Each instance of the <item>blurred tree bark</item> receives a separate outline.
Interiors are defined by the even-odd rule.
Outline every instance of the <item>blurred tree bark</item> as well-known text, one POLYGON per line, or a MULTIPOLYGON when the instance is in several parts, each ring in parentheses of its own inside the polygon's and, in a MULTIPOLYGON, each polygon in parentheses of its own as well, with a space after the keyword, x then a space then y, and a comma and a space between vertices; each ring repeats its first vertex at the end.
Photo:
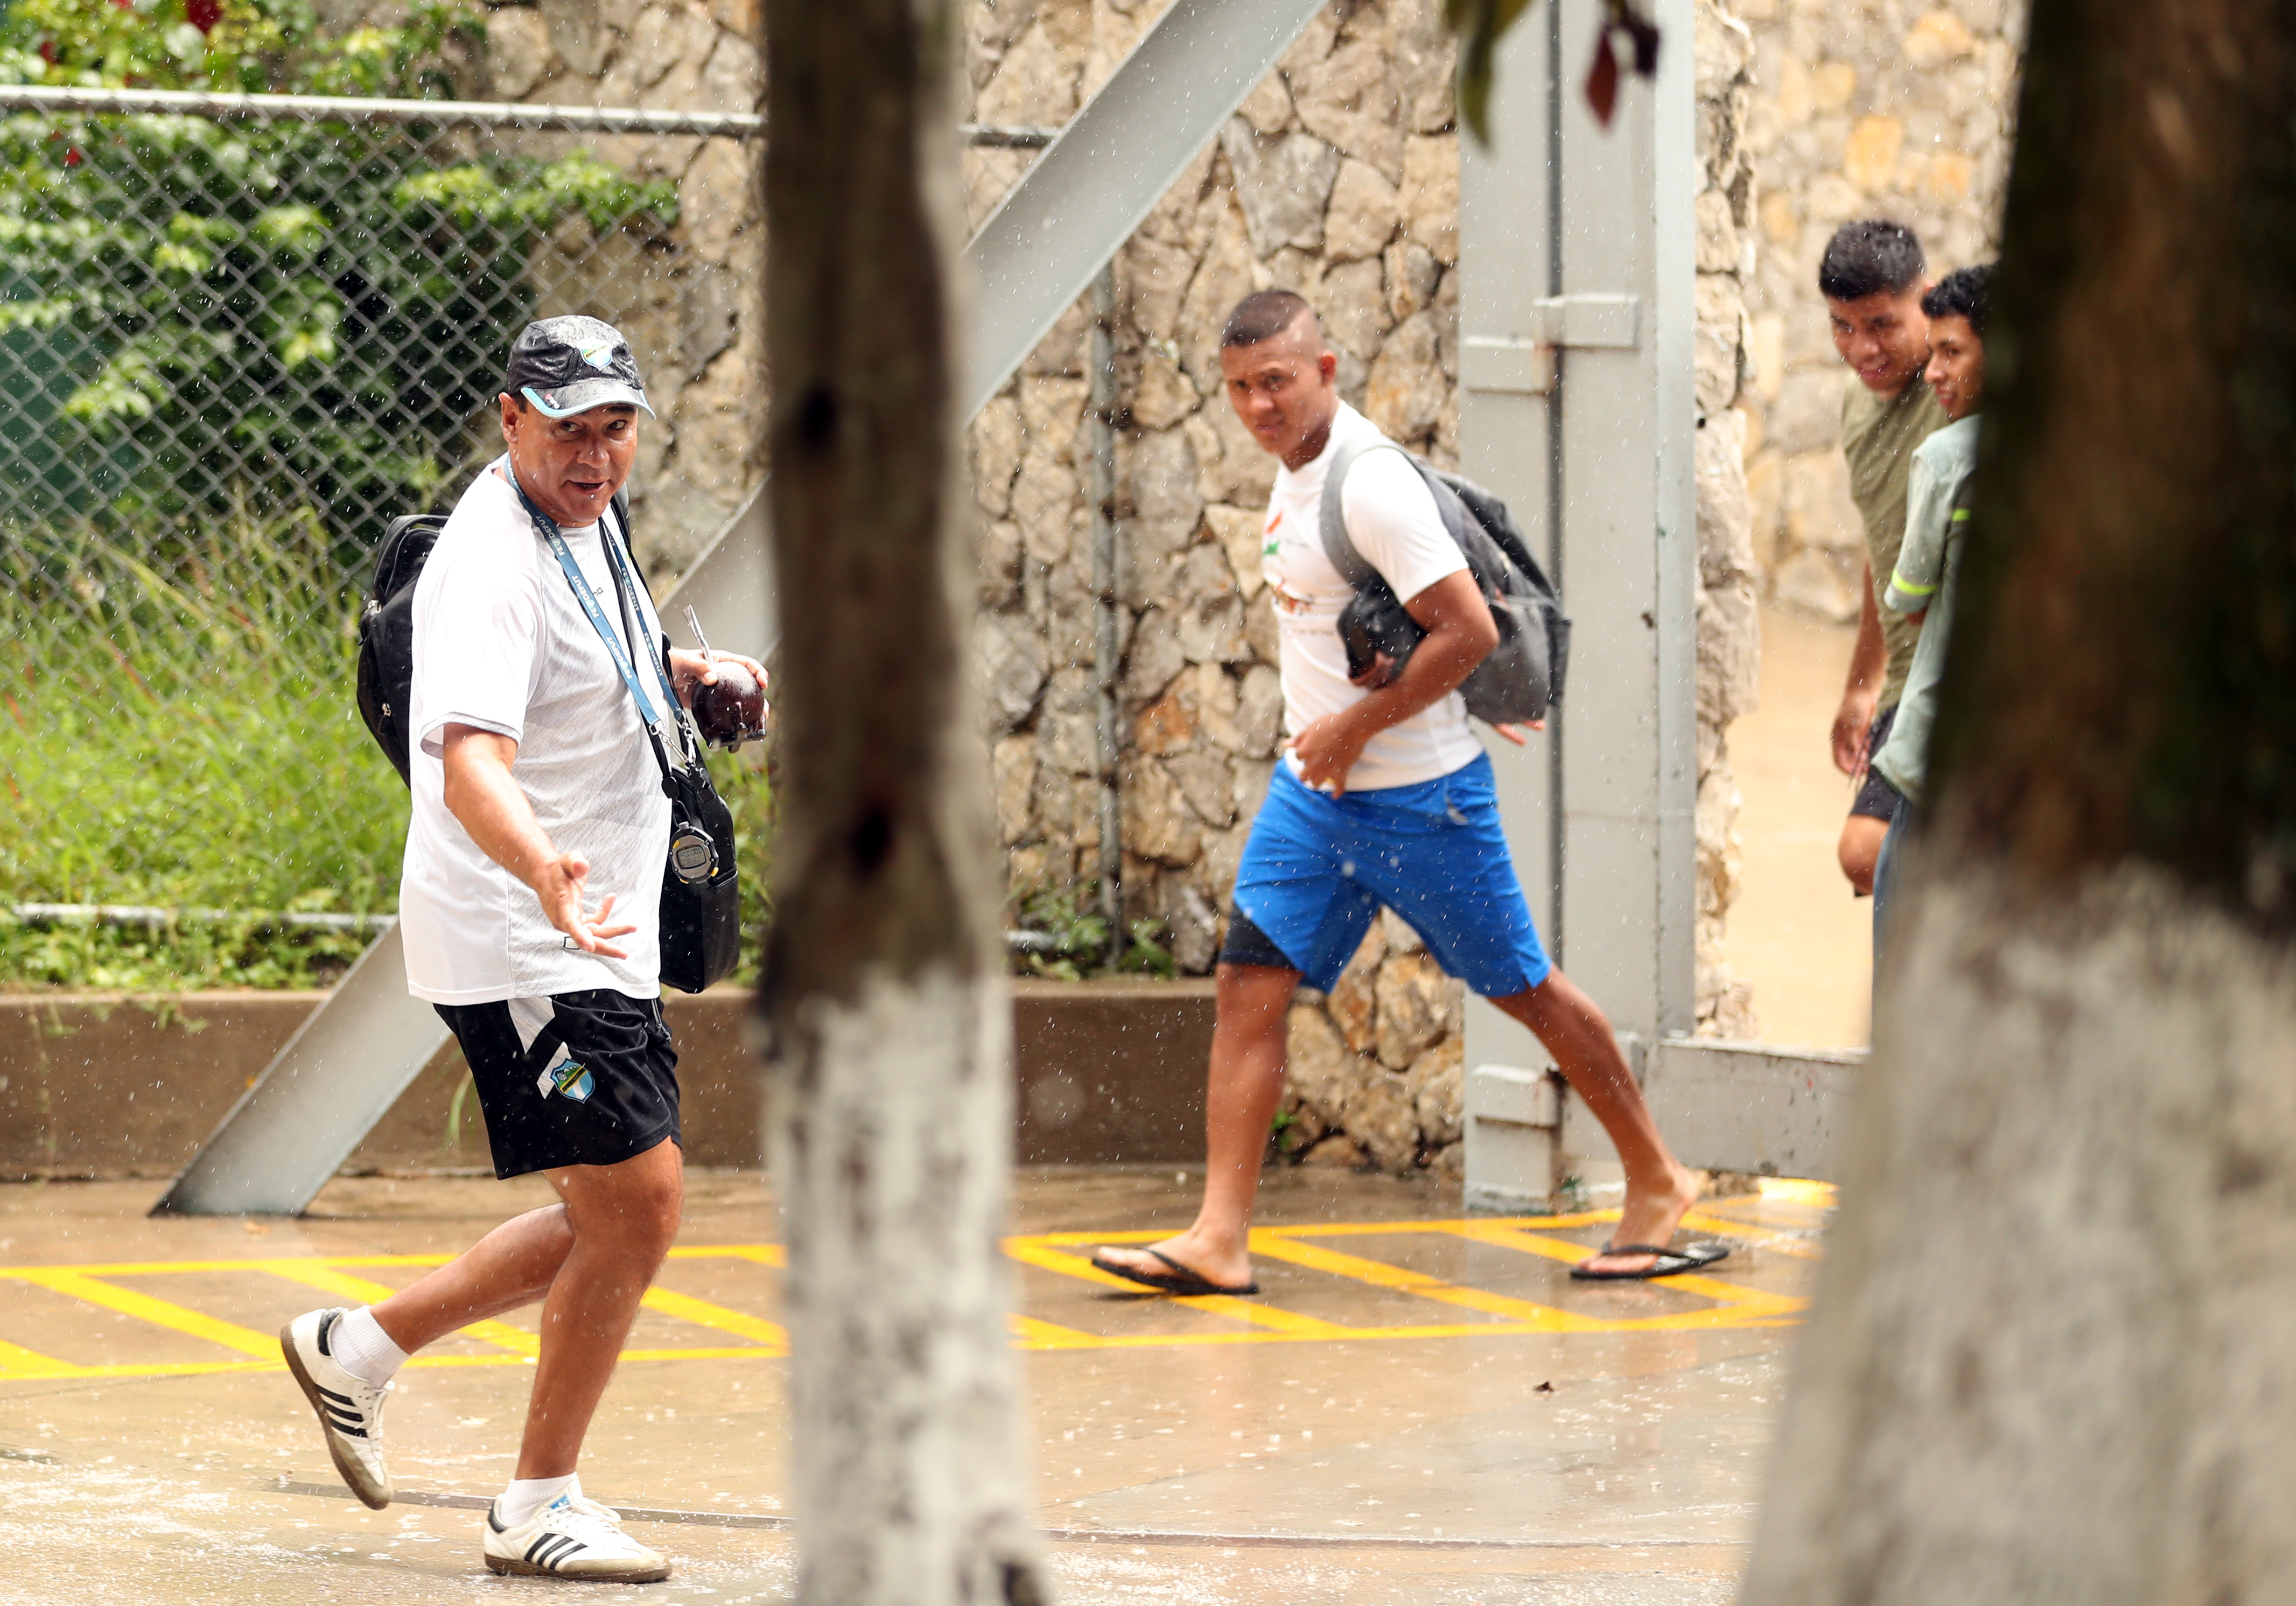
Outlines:
POLYGON ((1981 481, 1931 775, 1937 812, 1915 847, 1877 1019, 1877 1053, 1844 1165, 1845 1196, 1795 1380, 1744 1600, 1751 1606, 2296 1601, 2296 1530, 2285 1511, 2296 1469, 2296 4, 2288 0, 2036 0, 1991 336, 1981 481))
POLYGON ((955 119, 944 95, 961 29, 954 0, 768 0, 767 311, 774 545, 781 602, 779 842, 761 1004, 768 1034, 768 1150, 785 1224, 799 1601, 833 1606, 947 1606, 1045 1598, 1020 1438, 1002 1254, 1011 1150, 1010 1010, 995 928, 985 757, 979 745, 960 597, 966 594, 951 380, 957 368, 949 269, 961 241, 955 119))

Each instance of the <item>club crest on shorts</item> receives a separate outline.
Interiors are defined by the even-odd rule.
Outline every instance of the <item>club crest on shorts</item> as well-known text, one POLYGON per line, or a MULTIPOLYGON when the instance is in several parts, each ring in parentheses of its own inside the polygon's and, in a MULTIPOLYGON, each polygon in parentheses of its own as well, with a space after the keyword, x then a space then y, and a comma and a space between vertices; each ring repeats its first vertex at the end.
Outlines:
POLYGON ((537 1077, 537 1090, 546 1098, 554 1092, 575 1102, 587 1102, 594 1090, 594 1082, 592 1075, 580 1061, 569 1058, 543 1071, 537 1077))

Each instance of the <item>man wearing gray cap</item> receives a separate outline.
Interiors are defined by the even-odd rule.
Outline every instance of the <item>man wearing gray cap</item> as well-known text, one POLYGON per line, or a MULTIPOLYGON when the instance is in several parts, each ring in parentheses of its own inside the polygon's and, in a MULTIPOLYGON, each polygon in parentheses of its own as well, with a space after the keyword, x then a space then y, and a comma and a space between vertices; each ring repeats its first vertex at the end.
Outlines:
POLYGON ((498 407, 506 451, 461 496, 415 586, 411 717, 413 804, 399 912, 410 990, 439 1009, 468 1061, 500 1177, 543 1172, 560 1201, 511 1219, 456 1259, 370 1307, 308 1311, 282 1332, 283 1350, 318 1417, 334 1463, 359 1498, 379 1510, 393 1495, 381 1452, 379 1416, 394 1372, 413 1352, 464 1328, 540 1299, 540 1340, 517 1472, 487 1514, 482 1554, 494 1572, 636 1583, 668 1577, 668 1561, 623 1533, 616 1512, 583 1496, 575 1463, 638 1306, 676 1236, 683 1202, 676 1058, 660 1004, 658 909, 671 809, 648 732, 649 718, 717 677, 709 658, 671 651, 631 561, 613 501, 629 476, 647 398, 627 341, 599 319, 567 315, 529 324, 514 342, 498 407))

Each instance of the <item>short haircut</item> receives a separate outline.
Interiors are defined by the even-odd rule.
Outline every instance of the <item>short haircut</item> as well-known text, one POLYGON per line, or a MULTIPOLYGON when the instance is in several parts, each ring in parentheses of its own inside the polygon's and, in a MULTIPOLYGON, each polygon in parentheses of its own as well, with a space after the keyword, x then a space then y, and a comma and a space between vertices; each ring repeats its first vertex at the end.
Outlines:
POLYGON ((1873 218, 1842 224, 1829 242, 1819 266, 1818 286, 1823 296, 1835 301, 1855 301, 1880 293, 1901 295, 1921 281, 1925 266, 1924 253, 1912 229, 1890 219, 1873 218))
POLYGON ((1948 274, 1922 297, 1922 309, 1928 317, 1960 316, 1965 319, 1981 341, 1985 335, 1991 264, 1964 267, 1948 274))
POLYGON ((1314 317, 1312 307, 1303 297, 1286 290, 1273 289, 1256 291, 1243 298, 1232 310, 1221 332, 1222 348, 1252 346, 1273 338, 1289 328, 1304 313, 1314 317))

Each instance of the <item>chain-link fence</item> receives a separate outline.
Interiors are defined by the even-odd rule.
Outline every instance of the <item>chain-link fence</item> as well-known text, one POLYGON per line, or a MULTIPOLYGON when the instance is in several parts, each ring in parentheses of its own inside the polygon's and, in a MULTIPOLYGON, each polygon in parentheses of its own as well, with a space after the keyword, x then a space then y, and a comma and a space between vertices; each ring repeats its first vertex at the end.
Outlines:
MULTIPOLYGON (((726 345, 739 311, 722 289, 700 296, 676 183, 703 154, 751 135, 759 119, 266 99, 193 111, 205 97, 0 90, 0 904, 119 904, 263 911, 388 909, 394 902, 406 797, 351 712, 352 631, 375 542, 390 518, 447 504, 499 445, 491 405, 508 336, 532 317, 585 311, 690 348, 696 316, 726 345)), ((135 931, 109 938, 11 928, 5 979, 134 983, 135 931)), ((223 979, 270 979, 220 962, 223 979)))
MULTIPOLYGON (((658 572, 693 559, 748 485, 762 375, 729 392, 719 371, 757 295, 725 239, 754 222, 746 164, 728 160, 762 131, 758 117, 0 86, 0 983, 128 987, 319 981, 349 960, 395 903, 406 799, 351 709, 356 620, 377 541, 391 517, 447 506, 501 445, 492 406, 507 339, 531 317, 589 312, 630 332, 662 411, 641 455, 636 537, 658 572), (686 216, 697 191, 745 216, 686 216)), ((1108 945, 1095 885, 1114 885, 1091 840, 1106 803, 1079 799, 1078 842, 1018 920, 1022 954, 1088 965, 1108 945)), ((983 612, 983 663, 1027 667, 1029 719, 1054 670, 1101 679, 1089 625, 1064 655, 1028 612, 983 612)), ((713 761, 742 822, 747 884, 761 901, 772 832, 765 756, 757 749, 713 761)), ((972 144, 1038 149, 1050 130, 965 127, 972 144)))

